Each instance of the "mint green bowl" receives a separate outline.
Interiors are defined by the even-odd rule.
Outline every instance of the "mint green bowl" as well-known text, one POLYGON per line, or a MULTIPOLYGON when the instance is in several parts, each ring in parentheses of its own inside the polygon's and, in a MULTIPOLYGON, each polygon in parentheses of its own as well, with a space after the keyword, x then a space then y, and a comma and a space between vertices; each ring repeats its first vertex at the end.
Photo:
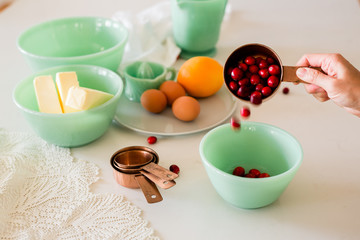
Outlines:
POLYGON ((42 23, 32 27, 22 33, 19 37, 17 43, 17 47, 35 72, 40 70, 49 68, 54 66, 65 65, 80 64, 101 66, 111 70, 116 71, 120 65, 124 52, 125 45, 128 38, 128 30, 120 23, 111 19, 95 17, 73 17, 53 20, 42 23))
POLYGON ((234 131, 229 123, 217 127, 207 133, 201 141, 199 149, 202 161, 211 182, 217 192, 224 200, 237 207, 247 209, 264 207, 276 201, 284 191, 293 178, 302 162, 303 154, 302 149, 299 143, 292 135, 281 129, 267 124, 247 121, 241 123, 241 131, 234 131), (238 166, 242 166, 246 172, 253 168, 269 173, 272 177, 264 178, 251 178, 239 177, 232 174, 233 169, 238 166))
POLYGON ((86 65, 69 65, 67 66, 61 66, 48 69, 41 71, 26 78, 17 84, 13 93, 13 99, 16 105, 21 111, 23 115, 36 134, 37 134, 46 141, 53 144, 64 147, 75 147, 87 144, 95 140, 104 134, 110 125, 115 114, 116 109, 123 91, 123 82, 119 75, 112 71, 102 67, 86 65), (106 92, 115 95, 110 100, 99 106, 85 111, 62 114, 57 114, 43 113, 39 112, 33 83, 34 77, 42 75, 52 75, 54 81, 56 72, 64 72, 67 71, 76 71, 80 86, 94 89, 106 92))

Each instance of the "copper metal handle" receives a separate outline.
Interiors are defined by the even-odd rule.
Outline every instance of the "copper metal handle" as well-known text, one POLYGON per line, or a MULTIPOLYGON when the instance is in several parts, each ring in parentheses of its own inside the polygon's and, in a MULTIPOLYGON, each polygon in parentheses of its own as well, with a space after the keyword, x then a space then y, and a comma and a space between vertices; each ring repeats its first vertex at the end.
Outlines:
MULTIPOLYGON (((304 83, 308 83, 304 81, 303 81, 298 78, 296 74, 296 70, 299 68, 303 68, 303 66, 283 66, 284 73, 283 76, 283 81, 286 82, 304 83)), ((323 73, 324 73, 320 67, 310 67, 323 73)))
POLYGON ((163 199, 155 184, 143 175, 140 174, 135 176, 135 179, 140 187, 148 203, 156 203, 162 201, 163 199))
POLYGON ((155 175, 163 180, 167 180, 169 181, 173 180, 178 177, 178 174, 172 172, 164 168, 153 162, 150 162, 150 163, 142 167, 142 169, 155 175))
POLYGON ((176 185, 176 182, 173 180, 165 180, 158 177, 151 173, 147 172, 143 170, 140 170, 140 174, 141 173, 153 182, 157 184, 160 187, 164 189, 167 189, 176 185))

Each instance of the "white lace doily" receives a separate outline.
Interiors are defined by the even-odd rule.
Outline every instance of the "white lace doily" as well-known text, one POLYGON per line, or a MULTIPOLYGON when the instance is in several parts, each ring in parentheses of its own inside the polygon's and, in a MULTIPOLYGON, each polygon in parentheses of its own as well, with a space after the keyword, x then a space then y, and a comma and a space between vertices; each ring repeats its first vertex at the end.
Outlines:
POLYGON ((36 136, 24 133, 10 132, 0 128, 0 239, 116 239, 147 239, 154 240, 159 238, 154 235, 153 229, 149 228, 147 222, 141 218, 141 210, 119 196, 114 194, 94 194, 89 191, 89 186, 98 179, 98 168, 94 164, 73 158, 69 149, 48 144, 36 136))

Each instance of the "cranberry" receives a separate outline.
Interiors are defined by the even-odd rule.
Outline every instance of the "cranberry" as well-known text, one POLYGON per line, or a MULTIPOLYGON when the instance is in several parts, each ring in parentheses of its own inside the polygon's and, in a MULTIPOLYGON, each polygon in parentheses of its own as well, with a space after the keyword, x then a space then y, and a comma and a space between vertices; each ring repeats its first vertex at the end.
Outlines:
POLYGON ((229 88, 233 91, 237 91, 239 86, 238 87, 238 83, 234 81, 231 81, 229 84, 229 88))
POLYGON ((254 65, 256 62, 255 58, 251 56, 249 56, 245 58, 244 63, 250 66, 250 65, 254 65))
POLYGON ((147 142, 150 144, 155 144, 157 142, 157 138, 154 136, 150 136, 147 138, 147 142))
POLYGON ((243 86, 248 85, 250 81, 249 80, 248 78, 244 78, 240 80, 239 79, 238 84, 239 86, 243 86))
POLYGON ((233 67, 229 67, 227 71, 227 74, 230 75, 231 75, 231 71, 232 72, 234 68, 233 67))
POLYGON ((240 167, 236 167, 233 171, 233 175, 240 176, 244 176, 245 175, 245 171, 244 168, 239 166, 240 167))
POLYGON ((237 92, 237 96, 242 97, 240 98, 245 98, 249 96, 251 92, 251 88, 250 90, 249 86, 245 85, 241 86, 240 86, 237 92))
POLYGON ((248 65, 244 63, 240 62, 242 63, 239 63, 238 68, 245 72, 246 70, 247 72, 248 66, 248 65))
POLYGON ((268 86, 272 88, 276 88, 279 84, 279 78, 275 76, 270 76, 268 79, 268 86))
POLYGON ((283 88, 282 92, 285 94, 288 94, 289 93, 289 89, 290 88, 287 87, 283 88))
POLYGON ((250 73, 255 74, 256 72, 257 74, 259 69, 258 66, 254 65, 253 65, 249 66, 249 69, 248 69, 250 73))
POLYGON ((240 110, 240 112, 241 116, 245 118, 249 117, 251 113, 249 108, 247 107, 242 107, 240 110))
POLYGON ((251 173, 247 173, 246 175, 245 173, 245 177, 250 178, 256 178, 256 176, 255 175, 251 173))
POLYGON ((234 130, 240 130, 241 125, 239 120, 237 118, 233 117, 232 117, 230 122, 231 126, 233 129, 234 130))
POLYGON ((250 79, 250 83, 253 85, 256 85, 260 83, 260 79, 259 75, 255 74, 253 75, 252 75, 250 79))
POLYGON ((272 89, 270 87, 266 86, 263 88, 262 88, 261 92, 264 97, 267 97, 271 95, 272 91, 272 89))
POLYGON ((271 176, 267 173, 261 173, 259 176, 259 178, 264 178, 269 177, 271 176))
POLYGON ((258 72, 259 75, 263 78, 268 78, 269 76, 269 71, 266 69, 260 69, 258 72))
POLYGON ((272 75, 279 75, 280 73, 280 67, 278 65, 272 64, 274 65, 270 65, 268 69, 269 73, 272 75))
POLYGON ((261 173, 258 169, 253 169, 249 170, 250 175, 251 174, 254 174, 256 176, 254 177, 259 177, 261 173))
POLYGON ((180 171, 180 169, 177 165, 173 164, 169 167, 169 169, 170 171, 176 173, 177 175, 180 171))
POLYGON ((258 65, 260 69, 264 69, 268 68, 268 62, 266 60, 262 59, 259 63, 258 65))
POLYGON ((260 92, 256 91, 255 91, 251 93, 250 98, 250 102, 256 105, 258 105, 262 103, 262 96, 260 92))
POLYGON ((243 71, 238 68, 234 68, 231 73, 231 75, 232 79, 236 80, 240 80, 243 76, 243 71))
POLYGON ((260 83, 255 86, 255 91, 257 91, 261 92, 264 87, 264 85, 260 83))
POLYGON ((275 60, 271 57, 267 57, 266 60, 269 65, 276 63, 275 62, 275 60))
POLYGON ((260 57, 256 57, 255 60, 257 65, 261 64, 260 63, 263 59, 263 58, 259 56, 260 57))

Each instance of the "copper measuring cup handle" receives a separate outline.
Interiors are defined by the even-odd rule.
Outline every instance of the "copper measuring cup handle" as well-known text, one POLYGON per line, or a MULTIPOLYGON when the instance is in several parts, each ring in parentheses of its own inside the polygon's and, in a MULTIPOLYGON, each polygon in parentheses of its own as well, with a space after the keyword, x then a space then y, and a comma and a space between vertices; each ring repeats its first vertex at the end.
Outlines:
POLYGON ((153 182, 157 184, 160 187, 164 189, 167 189, 172 187, 176 185, 176 182, 173 180, 165 180, 160 178, 153 174, 143 170, 140 170, 140 173, 147 177, 149 179, 153 182))
MULTIPOLYGON (((298 78, 296 74, 297 69, 302 68, 305 66, 283 66, 283 81, 286 82, 303 83, 308 83, 298 78)), ((321 68, 322 67, 309 67, 311 68, 319 71, 322 73, 324 73, 321 68)))
POLYGON ((135 176, 135 179, 140 187, 148 203, 156 203, 162 201, 163 199, 159 191, 154 183, 144 176, 140 174, 135 176))

